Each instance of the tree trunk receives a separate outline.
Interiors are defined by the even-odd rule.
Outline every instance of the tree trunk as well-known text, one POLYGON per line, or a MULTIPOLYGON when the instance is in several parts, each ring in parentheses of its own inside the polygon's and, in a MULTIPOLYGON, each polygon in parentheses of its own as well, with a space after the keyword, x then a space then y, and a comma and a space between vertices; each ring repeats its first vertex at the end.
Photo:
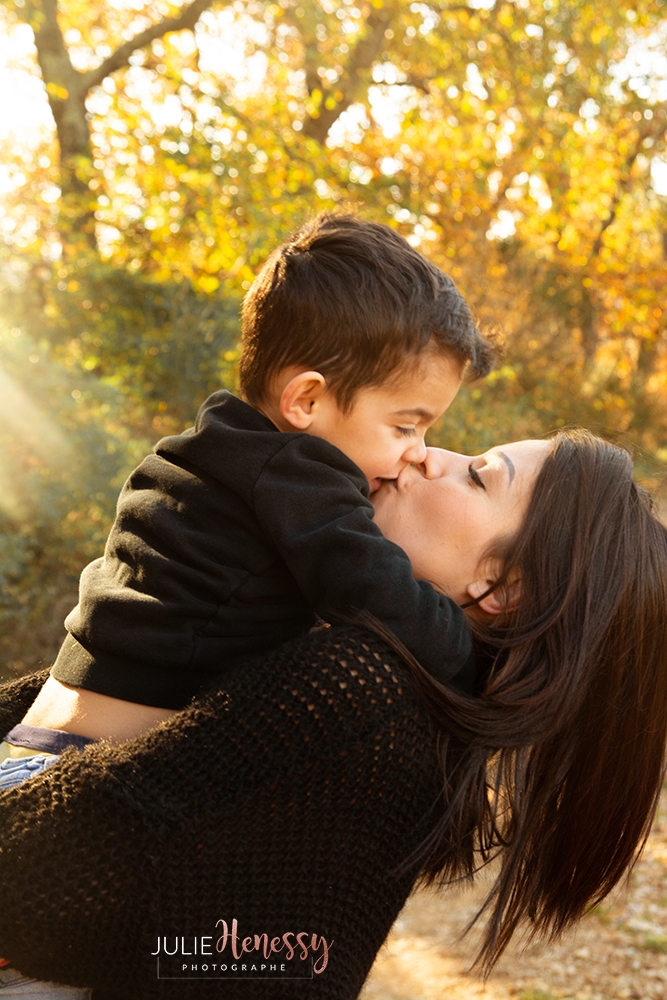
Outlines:
POLYGON ((57 19, 57 0, 35 0, 24 8, 34 32, 39 64, 46 87, 50 107, 55 121, 60 151, 60 175, 61 199, 59 217, 59 227, 64 255, 69 257, 82 250, 95 248, 94 216, 95 199, 88 185, 93 171, 89 130, 86 118, 85 100, 89 89, 86 85, 85 76, 73 68, 57 19))
POLYGON ((128 64, 131 54, 169 32, 193 29, 202 12, 211 6, 214 0, 193 0, 178 17, 165 18, 121 45, 96 68, 84 73, 77 71, 72 64, 57 18, 57 0, 28 0, 22 9, 24 18, 33 29, 39 64, 46 87, 49 103, 55 121, 60 151, 60 175, 61 199, 59 215, 59 229, 65 258, 71 258, 82 252, 96 250, 95 219, 96 197, 90 187, 90 182, 95 173, 85 103, 89 92, 109 75, 128 64))

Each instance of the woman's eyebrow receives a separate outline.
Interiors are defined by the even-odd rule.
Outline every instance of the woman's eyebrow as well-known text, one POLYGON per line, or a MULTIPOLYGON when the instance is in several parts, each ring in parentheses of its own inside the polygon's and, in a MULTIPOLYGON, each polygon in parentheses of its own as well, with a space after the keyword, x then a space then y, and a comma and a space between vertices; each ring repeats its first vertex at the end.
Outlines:
POLYGON ((510 486, 515 476, 516 471, 515 467, 513 463, 507 454, 499 450, 497 453, 507 465, 509 476, 509 484, 510 486))

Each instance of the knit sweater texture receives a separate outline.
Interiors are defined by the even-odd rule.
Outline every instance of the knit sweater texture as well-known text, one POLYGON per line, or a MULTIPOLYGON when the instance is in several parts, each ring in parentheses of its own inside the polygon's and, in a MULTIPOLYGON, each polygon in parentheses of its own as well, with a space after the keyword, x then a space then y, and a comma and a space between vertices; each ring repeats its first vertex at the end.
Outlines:
MULTIPOLYGON (((420 873, 414 854, 430 829, 442 780, 436 756, 434 728, 412 687, 407 667, 374 635, 355 627, 319 628, 223 679, 224 687, 208 691, 167 722, 138 739, 119 745, 97 743, 83 750, 69 749, 43 774, 0 796, 0 950, 26 975, 93 988, 94 1000, 188 1000, 222 996, 231 1000, 294 1000, 312 995, 320 1000, 352 1000, 357 997, 376 954, 420 873), (158 979, 156 950, 163 939, 171 952, 179 938, 190 951, 194 937, 220 941, 224 919, 230 931, 236 919, 239 937, 307 932, 306 943, 324 937, 329 946, 327 967, 307 980, 190 978, 158 979)), ((0 688, 0 727, 4 733, 18 722, 45 678, 39 673, 0 688)), ((231 960, 230 946, 207 962, 231 960)), ((308 961, 294 960, 292 966, 310 974, 308 961)), ((322 966, 322 946, 310 953, 322 966)))

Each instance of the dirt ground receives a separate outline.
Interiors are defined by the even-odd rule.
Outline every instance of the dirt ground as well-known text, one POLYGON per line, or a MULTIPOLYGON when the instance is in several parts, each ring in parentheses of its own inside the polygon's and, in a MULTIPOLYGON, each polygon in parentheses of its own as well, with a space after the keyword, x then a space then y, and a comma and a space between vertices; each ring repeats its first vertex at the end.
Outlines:
POLYGON ((515 947, 507 952, 486 984, 466 970, 475 951, 473 934, 461 941, 459 936, 483 894, 483 887, 460 894, 419 892, 409 900, 378 957, 362 996, 363 1000, 508 1000, 657 1000, 667 1000, 667 793, 644 852, 627 885, 581 923, 576 931, 552 946, 515 947))

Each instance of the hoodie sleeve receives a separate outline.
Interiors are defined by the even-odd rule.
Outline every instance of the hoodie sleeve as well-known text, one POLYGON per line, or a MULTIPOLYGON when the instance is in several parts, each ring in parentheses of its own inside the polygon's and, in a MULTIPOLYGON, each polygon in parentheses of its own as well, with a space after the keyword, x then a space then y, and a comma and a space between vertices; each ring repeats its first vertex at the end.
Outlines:
POLYGON ((365 610, 391 629, 435 680, 445 685, 463 670, 456 682, 470 693, 474 674, 472 639, 461 608, 426 581, 414 579, 409 558, 401 548, 385 538, 373 519, 373 508, 368 498, 368 483, 359 469, 342 452, 318 438, 308 436, 290 437, 283 448, 266 464, 256 483, 253 498, 257 518, 283 558, 309 604, 323 618, 330 622, 355 610, 365 610))

